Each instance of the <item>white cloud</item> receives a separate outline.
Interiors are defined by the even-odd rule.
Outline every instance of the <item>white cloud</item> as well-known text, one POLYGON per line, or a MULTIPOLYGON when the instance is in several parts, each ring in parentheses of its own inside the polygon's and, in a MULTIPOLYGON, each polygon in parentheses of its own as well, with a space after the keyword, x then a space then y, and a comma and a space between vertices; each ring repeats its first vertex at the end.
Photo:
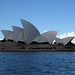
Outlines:
POLYGON ((2 39, 0 39, 0 40, 4 40, 2 39))
MULTIPOLYGON (((58 37, 62 39, 62 38, 69 37, 75 37, 75 34, 74 32, 69 32, 67 33, 61 34, 60 36, 56 36, 58 37)), ((75 38, 72 40, 72 43, 75 43, 75 38)))
POLYGON ((48 30, 44 31, 43 32, 43 33, 48 32, 48 30))

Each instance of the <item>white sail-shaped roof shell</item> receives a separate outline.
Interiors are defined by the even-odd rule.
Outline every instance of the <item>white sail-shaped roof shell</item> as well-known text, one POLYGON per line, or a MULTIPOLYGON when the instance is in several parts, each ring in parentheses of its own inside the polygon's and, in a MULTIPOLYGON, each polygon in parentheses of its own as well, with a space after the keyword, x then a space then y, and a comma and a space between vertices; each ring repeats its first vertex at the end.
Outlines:
POLYGON ((9 39, 14 41, 14 35, 13 31, 5 30, 1 30, 1 31, 3 34, 5 39, 8 40, 9 40, 9 39))
POLYGON ((45 39, 50 43, 48 44, 52 44, 55 38, 57 33, 59 32, 57 31, 49 31, 45 32, 41 35, 45 37, 45 39))
POLYGON ((42 43, 49 42, 41 35, 40 35, 36 37, 33 41, 40 43, 42 43))
POLYGON ((55 41, 57 44, 61 43, 62 45, 62 39, 56 37, 55 40, 55 41))
POLYGON ((33 40, 39 35, 40 35, 39 31, 37 30, 35 26, 30 23, 26 21, 21 19, 21 22, 23 26, 24 30, 24 35, 26 38, 26 43, 29 44, 33 41, 31 40, 33 40))
POLYGON ((65 45, 69 42, 75 38, 73 37, 67 37, 62 39, 63 45, 65 45))
POLYGON ((25 42, 25 40, 24 33, 22 28, 16 26, 12 26, 14 33, 14 42, 16 42, 17 44, 18 41, 25 42))
POLYGON ((59 38, 55 38, 56 43, 59 44, 60 43, 64 45, 68 44, 70 41, 74 39, 74 37, 66 37, 61 39, 59 38))

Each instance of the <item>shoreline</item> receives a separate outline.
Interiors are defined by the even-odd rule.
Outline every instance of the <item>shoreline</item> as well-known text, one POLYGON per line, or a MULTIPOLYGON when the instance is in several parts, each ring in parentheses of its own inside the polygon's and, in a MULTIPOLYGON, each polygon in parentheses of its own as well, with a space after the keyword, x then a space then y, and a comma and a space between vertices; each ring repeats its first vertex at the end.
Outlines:
POLYGON ((75 49, 0 49, 0 52, 69 52, 67 51, 72 52, 70 51, 75 51, 75 49))

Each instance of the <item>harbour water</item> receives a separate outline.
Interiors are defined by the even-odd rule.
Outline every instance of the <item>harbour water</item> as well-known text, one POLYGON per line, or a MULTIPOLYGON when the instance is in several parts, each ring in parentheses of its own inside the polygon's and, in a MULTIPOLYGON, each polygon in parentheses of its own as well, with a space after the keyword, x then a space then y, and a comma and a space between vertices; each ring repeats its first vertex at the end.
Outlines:
POLYGON ((75 75, 75 52, 0 52, 0 75, 75 75))

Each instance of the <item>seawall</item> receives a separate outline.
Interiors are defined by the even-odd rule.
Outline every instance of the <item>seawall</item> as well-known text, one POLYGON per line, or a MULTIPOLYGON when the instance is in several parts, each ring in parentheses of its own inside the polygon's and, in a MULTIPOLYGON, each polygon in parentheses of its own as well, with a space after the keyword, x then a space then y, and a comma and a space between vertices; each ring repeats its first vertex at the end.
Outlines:
POLYGON ((69 52, 74 51, 75 51, 75 49, 0 49, 0 52, 64 52, 71 51, 69 52))

